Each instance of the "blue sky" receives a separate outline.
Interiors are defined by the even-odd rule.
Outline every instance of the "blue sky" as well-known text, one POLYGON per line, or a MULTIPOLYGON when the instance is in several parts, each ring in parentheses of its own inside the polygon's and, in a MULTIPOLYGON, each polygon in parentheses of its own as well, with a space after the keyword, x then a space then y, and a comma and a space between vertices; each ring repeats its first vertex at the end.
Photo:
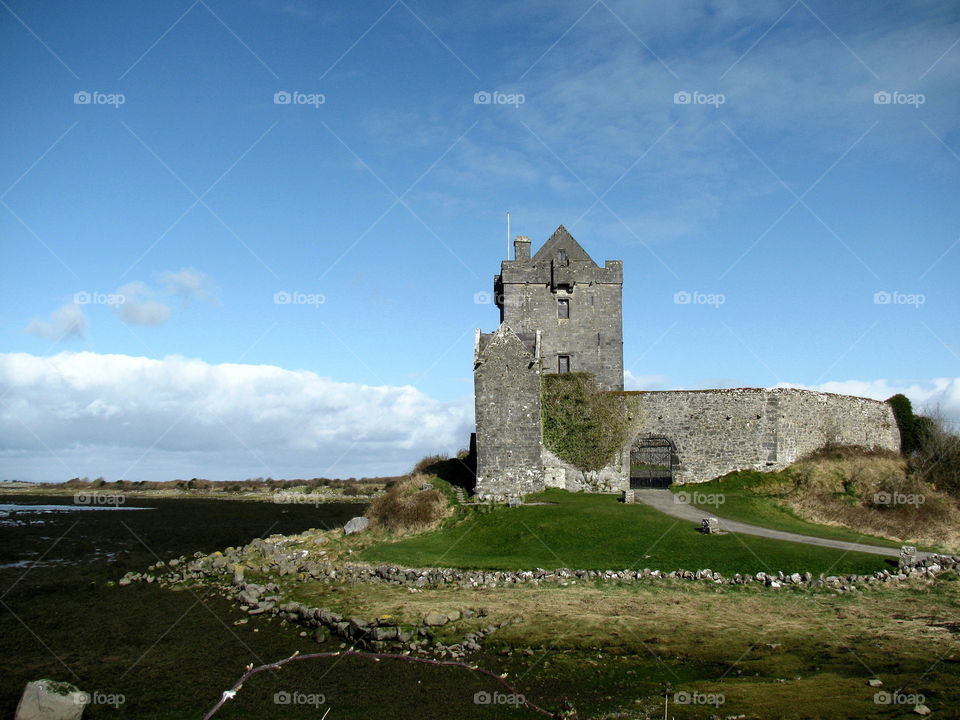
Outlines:
POLYGON ((957 270, 960 263, 960 10, 950 2, 688 2, 676 7, 647 2, 445 3, 416 0, 359 4, 291 2, 63 3, 5 0, 0 9, 3 66, 0 159, 0 240, 3 248, 0 337, 0 477, 44 480, 83 475, 146 479, 399 473, 425 452, 463 448, 472 424, 472 330, 496 327, 496 309, 475 299, 489 287, 505 251, 504 213, 537 247, 562 222, 597 261, 623 259, 625 356, 629 388, 797 385, 883 397, 898 391, 960 419, 957 270))

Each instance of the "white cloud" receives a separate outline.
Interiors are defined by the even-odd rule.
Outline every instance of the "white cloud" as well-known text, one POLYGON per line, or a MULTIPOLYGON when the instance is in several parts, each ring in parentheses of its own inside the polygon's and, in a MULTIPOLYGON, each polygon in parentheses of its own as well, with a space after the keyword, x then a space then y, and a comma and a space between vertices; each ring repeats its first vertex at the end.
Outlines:
POLYGON ((902 393, 911 400, 915 411, 923 413, 931 413, 938 412, 951 421, 960 421, 960 378, 936 378, 929 381, 905 383, 881 379, 867 381, 855 380, 825 382, 817 385, 806 385, 786 383, 780 383, 776 387, 795 387, 835 393, 862 396, 880 400, 885 400, 895 394, 902 393))
POLYGON ((74 303, 67 303, 52 313, 50 321, 46 322, 36 319, 32 320, 25 329, 27 333, 53 341, 59 342, 72 337, 81 339, 85 338, 86 320, 83 310, 74 303))
POLYGON ((214 301, 214 289, 210 277, 194 268, 183 268, 176 272, 168 271, 162 274, 160 278, 161 283, 169 293, 178 295, 185 303, 195 299, 210 301, 214 301))
POLYGON ((624 389, 629 391, 644 390, 657 390, 666 389, 668 382, 668 377, 660 375, 635 375, 629 370, 624 370, 624 389))
POLYGON ((472 427, 472 402, 438 403, 414 387, 371 386, 333 381, 308 371, 293 371, 269 365, 216 364, 175 356, 160 359, 81 352, 42 357, 22 353, 0 354, 0 391, 7 395, 0 417, 0 477, 53 481, 78 476, 157 480, 196 476, 227 480, 255 476, 293 477, 378 475, 403 473, 422 455, 466 447, 472 427))
POLYGON ((169 306, 155 300, 150 299, 154 293, 146 284, 139 282, 133 282, 119 288, 115 293, 124 297, 124 302, 114 307, 123 322, 130 324, 150 326, 158 326, 163 324, 169 319, 171 312, 169 306))

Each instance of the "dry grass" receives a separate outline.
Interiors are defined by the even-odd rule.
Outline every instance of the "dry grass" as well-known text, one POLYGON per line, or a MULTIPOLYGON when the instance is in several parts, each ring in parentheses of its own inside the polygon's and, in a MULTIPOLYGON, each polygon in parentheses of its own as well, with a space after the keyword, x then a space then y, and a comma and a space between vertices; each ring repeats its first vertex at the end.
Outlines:
POLYGON ((416 473, 391 483, 388 487, 386 493, 374 499, 369 506, 365 514, 374 529, 395 533, 420 532, 436 527, 453 512, 447 497, 439 489, 421 490, 421 486, 430 480, 427 475, 416 473))
POLYGON ((872 590, 851 598, 824 592, 776 593, 764 588, 729 588, 673 583, 643 585, 587 584, 524 586, 470 589, 455 587, 428 588, 415 593, 396 585, 338 585, 306 583, 296 587, 297 599, 359 617, 393 616, 403 623, 416 623, 429 612, 483 608, 485 617, 458 623, 451 637, 482 626, 513 620, 490 639, 493 645, 547 647, 580 650, 595 648, 633 652, 654 650, 666 657, 696 657, 705 662, 729 662, 747 653, 756 660, 770 654, 763 643, 782 643, 784 652, 810 645, 838 651, 857 644, 859 652, 879 656, 895 647, 900 655, 925 657, 932 651, 954 655, 960 652, 960 643, 950 628, 955 622, 956 582, 942 581, 872 590), (831 631, 822 633, 816 629, 827 625, 831 631))
POLYGON ((800 517, 813 522, 845 526, 867 533, 897 540, 908 540, 949 548, 960 548, 960 511, 954 498, 909 473, 906 460, 896 453, 859 451, 849 448, 828 448, 795 464, 789 473, 796 486, 784 499, 800 517))

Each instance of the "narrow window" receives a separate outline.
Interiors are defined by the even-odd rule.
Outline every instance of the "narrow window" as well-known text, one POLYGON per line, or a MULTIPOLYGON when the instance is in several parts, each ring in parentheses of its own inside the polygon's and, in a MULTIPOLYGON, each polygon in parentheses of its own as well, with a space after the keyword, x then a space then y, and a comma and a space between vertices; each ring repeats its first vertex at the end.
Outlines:
POLYGON ((558 319, 569 319, 570 315, 569 299, 558 299, 558 319))
POLYGON ((567 253, 565 249, 560 249, 558 253, 559 259, 559 264, 562 266, 567 266, 568 262, 567 253))
POLYGON ((566 373, 570 372, 570 355, 558 355, 558 373, 566 373))

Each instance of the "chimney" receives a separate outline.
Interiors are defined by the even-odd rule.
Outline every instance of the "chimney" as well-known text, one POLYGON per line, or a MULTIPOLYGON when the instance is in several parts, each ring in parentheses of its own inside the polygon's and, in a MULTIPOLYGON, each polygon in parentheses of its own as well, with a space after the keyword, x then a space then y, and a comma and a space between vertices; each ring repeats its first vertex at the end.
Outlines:
POLYGON ((530 259, 530 253, 531 247, 529 237, 525 236, 516 236, 514 240, 514 259, 519 261, 522 260, 526 261, 530 259))

